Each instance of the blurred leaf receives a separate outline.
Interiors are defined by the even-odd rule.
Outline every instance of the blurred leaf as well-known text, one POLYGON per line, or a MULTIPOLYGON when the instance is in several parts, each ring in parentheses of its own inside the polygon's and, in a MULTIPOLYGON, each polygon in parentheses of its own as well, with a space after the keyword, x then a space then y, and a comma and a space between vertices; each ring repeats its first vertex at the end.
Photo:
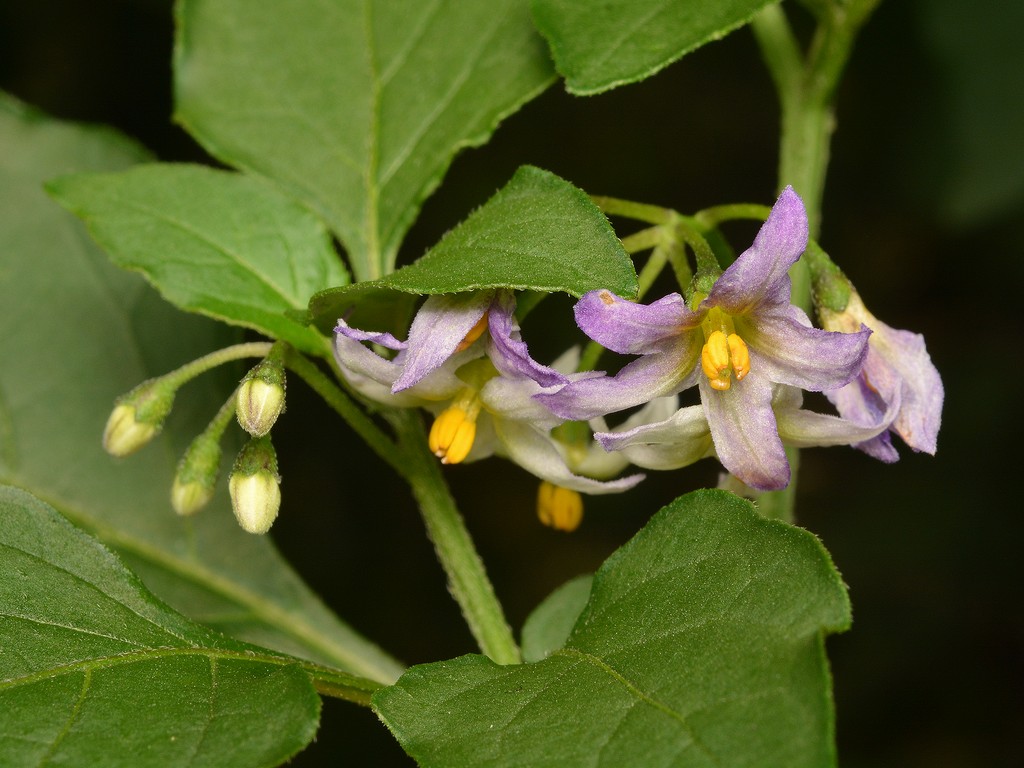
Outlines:
POLYGON ((612 556, 595 575, 590 601, 562 649, 534 665, 498 666, 485 657, 471 656, 410 668, 397 683, 374 694, 373 705, 403 746, 423 766, 520 766, 569 768, 576 766, 776 766, 821 768, 835 763, 829 677, 822 635, 848 627, 849 608, 844 586, 819 542, 808 532, 760 517, 751 504, 723 491, 699 491, 680 498, 656 514, 644 529, 612 556))
POLYGON ((776 0, 604 0, 599 3, 582 3, 577 0, 530 0, 537 27, 549 42, 557 70, 565 78, 568 91, 582 95, 593 94, 647 78, 701 45, 720 38, 748 22, 761 9, 776 0))
POLYGON ((178 120, 215 156, 227 163, 273 178, 320 213, 346 246, 357 279, 373 279, 391 271, 402 239, 424 199, 438 185, 454 154, 462 147, 484 144, 501 120, 544 89, 554 79, 548 55, 529 18, 526 0, 433 0, 426 2, 343 0, 267 0, 257 3, 246 0, 182 0, 178 5, 178 34, 175 64, 178 120))
POLYGON ((635 296, 638 289, 635 268, 604 215, 583 191, 555 175, 531 166, 522 166, 503 188, 417 261, 378 281, 325 291, 314 296, 310 304, 311 317, 321 326, 345 314, 348 308, 371 296, 380 296, 380 288, 420 294, 448 293, 498 287, 552 292, 562 291, 577 297, 592 289, 605 288, 624 296, 635 296))
POLYGON ((542 602, 530 615, 524 624, 522 632, 522 652, 524 660, 528 662, 535 662, 547 657, 553 652, 563 647, 581 613, 586 606, 590 596, 593 576, 588 574, 571 580, 557 589, 542 602))
POLYGON ((320 701, 307 674, 284 657, 268 655, 194 625, 155 600, 109 551, 69 524, 56 511, 22 491, 0 485, 0 573, 0 635, 4 640, 0 659, 0 763, 11 768, 40 765, 145 767, 278 765, 305 746, 314 736, 319 718, 320 701))
POLYGON ((41 183, 60 173, 123 169, 144 156, 140 148, 107 129, 58 123, 5 97, 0 99, 0 304, 0 445, 0 481, 27 488, 117 551, 153 592, 190 618, 261 645, 343 668, 374 679, 393 680, 402 668, 342 623, 308 589, 276 552, 269 538, 249 536, 238 527, 223 492, 197 517, 182 520, 170 509, 169 493, 176 464, 191 438, 207 423, 241 376, 242 370, 214 372, 186 385, 161 437, 128 460, 115 460, 104 453, 99 442, 114 399, 148 377, 168 371, 204 353, 237 340, 233 329, 177 310, 159 298, 139 277, 115 268, 87 236, 81 224, 46 197, 41 183))
POLYGON ((323 352, 323 337, 282 314, 288 310, 304 309, 313 292, 349 282, 324 226, 313 214, 257 178, 193 165, 151 164, 118 173, 68 175, 46 184, 51 195, 85 222, 94 238, 104 247, 118 266, 141 271, 168 301, 181 308, 256 330, 310 352, 323 352))

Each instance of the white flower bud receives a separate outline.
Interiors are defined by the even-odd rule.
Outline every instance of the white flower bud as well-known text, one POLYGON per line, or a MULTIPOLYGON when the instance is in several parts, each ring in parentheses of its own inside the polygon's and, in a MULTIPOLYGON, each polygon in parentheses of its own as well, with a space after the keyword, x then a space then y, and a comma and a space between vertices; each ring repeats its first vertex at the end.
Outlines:
POLYGON ((234 513, 241 527, 249 533, 262 534, 268 531, 276 518, 280 507, 281 499, 277 469, 276 455, 268 436, 250 440, 239 453, 229 480, 229 489, 234 513))
POLYGON ((239 425, 254 437, 262 437, 269 432, 284 408, 285 402, 285 376, 283 366, 279 358, 271 356, 265 359, 255 366, 246 376, 238 388, 236 404, 236 413, 239 425))

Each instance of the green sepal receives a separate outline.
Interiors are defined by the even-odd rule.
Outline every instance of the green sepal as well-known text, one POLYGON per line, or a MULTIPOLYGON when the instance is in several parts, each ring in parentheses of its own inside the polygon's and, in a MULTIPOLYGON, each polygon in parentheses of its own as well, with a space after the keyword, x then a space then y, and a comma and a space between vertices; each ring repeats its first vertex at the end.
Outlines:
POLYGON ((816 307, 824 308, 833 312, 844 312, 849 302, 852 290, 852 284, 842 271, 830 258, 815 240, 810 240, 803 256, 810 272, 812 285, 812 298, 816 307))

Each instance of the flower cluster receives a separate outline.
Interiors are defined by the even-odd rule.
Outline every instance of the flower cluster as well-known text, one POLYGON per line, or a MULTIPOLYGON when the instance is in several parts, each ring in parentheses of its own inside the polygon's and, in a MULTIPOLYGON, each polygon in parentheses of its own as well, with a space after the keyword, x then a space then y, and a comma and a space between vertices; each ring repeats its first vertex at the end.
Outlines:
POLYGON ((387 333, 362 331, 339 319, 335 340, 335 358, 348 381, 366 396, 391 405, 424 407, 436 414, 429 445, 442 462, 454 464, 496 454, 509 458, 542 480, 540 515, 557 527, 572 528, 579 522, 579 499, 556 492, 611 493, 633 487, 643 475, 611 479, 630 463, 649 469, 677 468, 714 455, 737 479, 757 490, 783 489, 791 477, 784 447, 851 444, 886 462, 897 459, 889 434, 895 431, 911 448, 934 453, 942 402, 942 385, 918 335, 891 329, 869 314, 854 292, 845 312, 820 312, 824 328, 814 328, 806 314, 792 303, 789 270, 808 246, 807 216, 800 198, 788 187, 782 194, 750 247, 714 279, 706 293, 672 294, 646 305, 628 301, 605 289, 587 292, 574 307, 577 324, 589 337, 611 351, 636 357, 613 376, 600 372, 573 373, 564 363, 545 367, 531 358, 514 317, 515 301, 511 290, 491 290, 428 297, 415 317, 404 342, 387 333), (826 393, 840 415, 821 414, 803 408, 803 390, 826 393), (643 406, 614 430, 608 430, 604 415, 643 406), (677 395, 696 385, 701 404, 679 408, 677 395), (393 356, 378 354, 363 343, 372 342, 392 351, 393 356))

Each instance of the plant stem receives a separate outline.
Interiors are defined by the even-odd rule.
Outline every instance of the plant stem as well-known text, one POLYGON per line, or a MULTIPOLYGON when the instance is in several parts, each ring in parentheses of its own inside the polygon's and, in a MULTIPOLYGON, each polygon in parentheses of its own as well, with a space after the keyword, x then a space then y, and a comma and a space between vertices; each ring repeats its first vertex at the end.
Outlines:
POLYGON ((676 214, 672 210, 653 205, 602 196, 591 196, 592 200, 605 214, 624 217, 657 225, 670 223, 676 214))
POLYGON ((521 655, 486 572, 440 470, 440 464, 430 450, 417 412, 400 411, 390 414, 390 420, 395 426, 404 459, 400 471, 411 487, 439 559, 448 577, 450 591, 462 610, 465 619, 481 650, 499 665, 521 663, 521 655))
MULTIPOLYGON (((802 198, 808 214, 810 236, 816 239, 820 231, 822 201, 829 155, 830 140, 835 128, 834 96, 858 31, 880 0, 852 0, 846 3, 833 2, 822 8, 816 33, 806 54, 802 54, 781 7, 777 5, 767 7, 753 19, 752 29, 777 90, 781 112, 781 130, 779 164, 779 188, 790 184, 802 198)), ((793 273, 793 303, 810 310, 810 283, 805 264, 798 262, 793 273)))
MULTIPOLYGON (((781 110, 781 126, 778 188, 790 185, 800 195, 807 211, 810 237, 816 240, 820 231, 822 205, 831 138, 835 128, 834 101, 837 88, 858 31, 880 0, 827 0, 814 6, 818 24, 807 53, 802 52, 781 6, 770 5, 753 18, 752 29, 776 88, 781 110)), ((760 499, 762 514, 792 522, 799 453, 796 449, 787 449, 791 467, 791 481, 786 490, 764 494, 760 499)), ((811 279, 807 259, 799 259, 790 270, 792 282, 792 302, 810 314, 812 307, 811 279)))
POLYGON ((264 357, 271 351, 273 344, 269 342, 253 342, 234 345, 214 351, 192 361, 165 375, 163 379, 176 385, 180 385, 213 368, 228 362, 248 357, 264 357))
POLYGON ((747 219, 764 221, 770 213, 771 207, 757 204, 728 204, 716 206, 701 210, 693 216, 694 221, 705 230, 710 230, 716 228, 723 222, 740 219, 747 219))
POLYGON ((385 687, 383 683, 359 677, 309 662, 304 662, 300 665, 309 675, 318 693, 369 707, 372 694, 381 688, 385 687))
POLYGON ((398 446, 389 436, 384 433, 364 411, 313 363, 295 349, 289 347, 285 354, 285 365, 301 378, 335 410, 344 420, 371 448, 374 452, 399 474, 403 472, 398 446))
POLYGON ((521 663, 521 655, 484 568, 440 470, 439 463, 430 451, 418 414, 409 410, 390 409, 384 412, 399 437, 397 443, 382 431, 365 412, 313 363, 296 350, 288 348, 284 364, 311 386, 388 465, 407 481, 418 504, 430 538, 449 581, 449 587, 482 651, 496 662, 502 664, 521 663))

